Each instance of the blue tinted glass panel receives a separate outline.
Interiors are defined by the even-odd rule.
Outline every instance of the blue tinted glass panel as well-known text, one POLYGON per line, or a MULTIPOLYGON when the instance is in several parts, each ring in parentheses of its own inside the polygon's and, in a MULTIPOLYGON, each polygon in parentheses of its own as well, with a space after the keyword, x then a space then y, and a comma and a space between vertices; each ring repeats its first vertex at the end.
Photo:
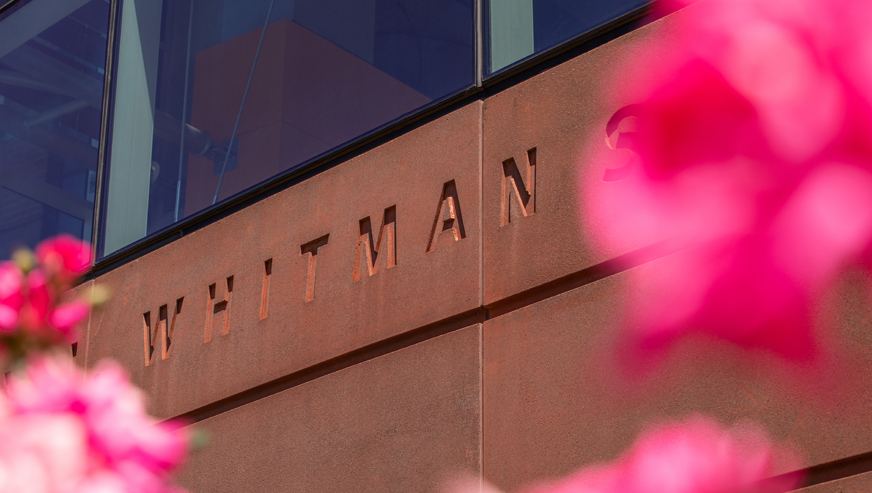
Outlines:
POLYGON ((494 73, 536 53, 546 50, 572 38, 592 30, 646 5, 648 0, 489 0, 485 10, 487 18, 487 57, 486 70, 488 74, 494 73))
POLYGON ((361 136, 474 84, 473 0, 133 0, 124 0, 122 8, 103 250, 107 255, 361 136))
POLYGON ((15 247, 23 245, 32 247, 43 239, 63 232, 90 241, 93 220, 95 189, 109 15, 109 3, 105 0, 70 0, 65 2, 34 0, 20 6, 0 20, 0 258, 6 258, 15 247))

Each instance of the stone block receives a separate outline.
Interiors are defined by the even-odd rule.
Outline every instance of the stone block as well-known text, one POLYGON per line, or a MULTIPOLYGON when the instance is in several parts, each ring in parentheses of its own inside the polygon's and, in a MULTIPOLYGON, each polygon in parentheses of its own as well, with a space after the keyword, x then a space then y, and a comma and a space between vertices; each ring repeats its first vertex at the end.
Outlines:
POLYGON ((434 492, 442 479, 460 471, 479 475, 481 466, 480 365, 481 326, 477 324, 417 344, 339 371, 210 418, 195 425, 213 437, 206 448, 193 454, 179 483, 191 491, 232 492, 292 491, 297 492, 434 492))
POLYGON ((130 370, 134 381, 152 395, 153 411, 164 417, 176 416, 391 337, 480 307, 480 102, 475 102, 411 131, 101 276, 96 282, 107 285, 115 295, 91 323, 88 365, 107 355, 118 359, 130 370))
POLYGON ((599 194, 604 200, 625 192, 627 182, 620 179, 623 172, 632 170, 633 152, 624 145, 633 128, 634 115, 624 107, 639 102, 613 95, 614 72, 636 47, 666 34, 681 17, 680 13, 661 19, 525 80, 486 99, 483 114, 482 220, 484 261, 484 302, 488 305, 664 239, 659 237, 641 238, 634 245, 610 246, 590 233, 591 225, 582 210, 588 194, 599 194))
POLYGON ((848 274, 835 292, 820 301, 819 313, 833 315, 838 322, 840 343, 829 342, 843 366, 831 374, 816 373, 763 352, 747 351, 720 342, 695 338, 678 344, 644 386, 619 388, 611 355, 632 273, 640 278, 668 273, 673 255, 485 321, 484 326, 484 450, 485 478, 509 492, 531 481, 564 476, 582 465, 611 461, 623 454, 646 427, 703 414, 729 425, 749 420, 763 425, 774 438, 793 445, 803 457, 802 468, 860 455, 872 450, 872 436, 857 431, 872 428, 872 389, 868 384, 872 358, 872 313, 868 301, 870 279, 855 273, 848 274))

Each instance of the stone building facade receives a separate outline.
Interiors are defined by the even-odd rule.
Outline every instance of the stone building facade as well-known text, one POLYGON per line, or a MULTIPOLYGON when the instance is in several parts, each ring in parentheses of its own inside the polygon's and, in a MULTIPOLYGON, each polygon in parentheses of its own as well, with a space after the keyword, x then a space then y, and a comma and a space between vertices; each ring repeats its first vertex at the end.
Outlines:
MULTIPOLYGON (((590 158, 591 141, 631 155, 613 143, 628 126, 606 127, 625 103, 607 98, 610 70, 636 46, 670 31, 684 16, 679 12, 655 20, 638 16, 550 52, 488 84, 483 84, 284 180, 269 183, 198 222, 189 222, 122 257, 99 260, 82 291, 99 282, 112 290, 112 301, 91 317, 74 352, 77 363, 89 369, 108 356, 120 361, 149 396, 151 412, 162 418, 182 418, 211 435, 209 446, 193 454, 179 482, 193 492, 288 491, 436 491, 439 482, 459 472, 477 474, 506 491, 620 455, 648 423, 704 412, 729 423, 752 418, 806 452, 808 492, 868 491, 872 466, 871 414, 859 411, 857 419, 804 403, 804 396, 776 385, 735 361, 731 349, 696 341, 681 347, 648 389, 631 398, 602 386, 600 357, 619 323, 628 270, 643 271, 678 254, 643 244, 635 251, 605 251, 589 237, 583 220, 580 182, 608 174, 605 164, 590 158)), ((863 355, 871 351, 869 312, 851 278, 834 303, 843 310, 847 337, 863 355)), ((872 390, 857 386, 857 405, 868 411, 872 390)), ((190 201, 212 202, 211 193, 194 193, 188 181, 190 201)), ((270 156, 256 159, 275 173, 270 156)), ((211 120, 203 115, 195 127, 207 128, 211 120)), ((620 182, 601 180, 601 187, 620 187, 620 182)), ((211 161, 203 165, 213 180, 211 161)))

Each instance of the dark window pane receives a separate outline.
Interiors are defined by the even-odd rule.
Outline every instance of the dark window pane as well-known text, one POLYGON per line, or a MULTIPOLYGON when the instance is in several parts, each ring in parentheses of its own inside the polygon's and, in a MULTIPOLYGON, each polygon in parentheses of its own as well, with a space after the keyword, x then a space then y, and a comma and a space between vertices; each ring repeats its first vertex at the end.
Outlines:
POLYGON ((647 4, 648 0, 490 0, 486 10, 488 18, 488 55, 487 73, 494 73, 527 57, 555 46, 574 37, 589 31, 647 4))
POLYGON ((104 0, 53 2, 34 0, 25 4, 0 20, 0 258, 6 258, 17 245, 33 246, 42 239, 65 232, 89 240, 91 235, 101 113, 109 11, 109 3, 104 0))
POLYGON ((474 84, 473 0, 168 0, 124 0, 122 13, 105 231, 104 254, 108 254, 389 123, 406 114, 474 84))

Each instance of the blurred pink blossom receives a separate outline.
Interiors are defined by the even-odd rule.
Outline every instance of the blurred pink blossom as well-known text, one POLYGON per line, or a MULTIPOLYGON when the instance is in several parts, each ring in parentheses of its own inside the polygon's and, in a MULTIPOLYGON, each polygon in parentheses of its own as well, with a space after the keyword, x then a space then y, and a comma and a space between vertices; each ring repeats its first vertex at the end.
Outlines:
POLYGON ((88 452, 87 439, 81 422, 71 415, 46 415, 22 416, 4 413, 0 418, 0 492, 5 493, 21 492, 48 493, 82 491, 78 486, 87 475, 88 469, 88 452))
MULTIPOLYGON (((558 481, 536 485, 520 490, 526 493, 771 493, 791 490, 797 486, 801 477, 792 473, 798 466, 797 458, 790 449, 775 444, 762 429, 752 425, 742 425, 727 429, 706 418, 697 417, 681 422, 659 427, 644 433, 624 456, 611 463, 588 466, 558 481)), ((453 484, 454 489, 446 493, 463 493, 475 491, 476 483, 467 479, 453 484)))
POLYGON ((763 430, 749 425, 725 429, 713 421, 697 417, 684 422, 663 426, 643 434, 629 451, 615 463, 587 468, 558 483, 531 489, 529 493, 568 493, 572 492, 611 493, 757 493, 786 491, 796 486, 799 478, 793 475, 774 477, 797 467, 792 452, 774 445, 763 430))
POLYGON ((0 263, 0 353, 14 360, 22 360, 28 352, 45 350, 74 343, 79 339, 78 325, 88 317, 93 306, 101 301, 105 294, 97 288, 91 289, 88 296, 75 298, 70 295, 70 290, 90 263, 90 246, 66 234, 47 240, 37 246, 36 255, 25 249, 17 251, 13 261, 0 263))
POLYGON ((90 245, 69 235, 62 234, 44 241, 38 245, 35 252, 37 260, 50 275, 67 284, 71 283, 85 273, 91 262, 91 252, 90 245))
POLYGON ((18 320, 18 313, 24 301, 22 294, 22 275, 19 269, 11 262, 0 262, 0 331, 11 331, 17 326, 18 320))
POLYGON ((80 300, 75 300, 71 302, 54 308, 48 316, 48 325, 60 332, 68 342, 74 342, 78 340, 78 333, 76 329, 79 323, 83 321, 89 315, 91 308, 88 304, 80 300))
POLYGON ((39 476, 47 488, 33 491, 59 492, 102 491, 123 493, 160 493, 178 490, 169 485, 169 473, 181 464, 187 451, 187 433, 176 423, 158 423, 145 413, 143 394, 129 382, 123 370, 115 363, 104 363, 87 377, 75 367, 46 357, 30 360, 25 373, 10 379, 0 421, 0 435, 10 435, 9 441, 0 440, 0 492, 13 491, 4 487, 4 480, 13 485, 25 484, 31 474, 39 476), (16 468, 17 461, 29 462, 30 468, 16 468), (34 427, 49 426, 51 433, 45 433, 34 427))
POLYGON ((90 305, 82 300, 75 300, 65 304, 60 303, 60 295, 41 269, 37 269, 28 273, 21 298, 25 301, 20 305, 18 320, 19 330, 28 336, 37 339, 44 344, 49 344, 61 342, 68 343, 75 342, 78 338, 77 325, 90 314, 90 305))
POLYGON ((99 301, 93 290, 89 298, 71 299, 65 292, 73 286, 90 262, 89 246, 71 237, 59 237, 40 244, 35 255, 25 250, 16 252, 13 262, 0 263, 0 350, 12 359, 11 366, 22 372, 8 377, 5 393, 0 394, 0 493, 25 491, 40 493, 166 493, 183 491, 170 485, 170 473, 183 462, 188 446, 187 432, 177 423, 157 422, 146 413, 143 393, 131 384, 123 370, 115 363, 102 363, 88 377, 70 362, 32 354, 77 340, 77 324, 87 317, 94 303, 99 301))
MULTIPOLYGON (((691 248, 671 261, 668 270, 639 280, 649 285, 629 300, 629 335, 632 365, 646 355, 662 354, 676 339, 690 332, 704 332, 748 348, 763 348, 794 360, 809 361, 819 357, 812 304, 830 287, 845 266, 868 258, 872 249, 872 68, 872 4, 847 0, 710 0, 686 7, 670 36, 658 38, 639 50, 616 76, 615 101, 633 101, 634 129, 623 145, 638 156, 632 172, 621 173, 619 180, 586 177, 584 207, 588 227, 605 250, 625 252, 656 240, 668 239, 691 248)), ((628 150, 620 152, 601 146, 595 158, 605 162, 613 174, 627 159, 628 150)))

